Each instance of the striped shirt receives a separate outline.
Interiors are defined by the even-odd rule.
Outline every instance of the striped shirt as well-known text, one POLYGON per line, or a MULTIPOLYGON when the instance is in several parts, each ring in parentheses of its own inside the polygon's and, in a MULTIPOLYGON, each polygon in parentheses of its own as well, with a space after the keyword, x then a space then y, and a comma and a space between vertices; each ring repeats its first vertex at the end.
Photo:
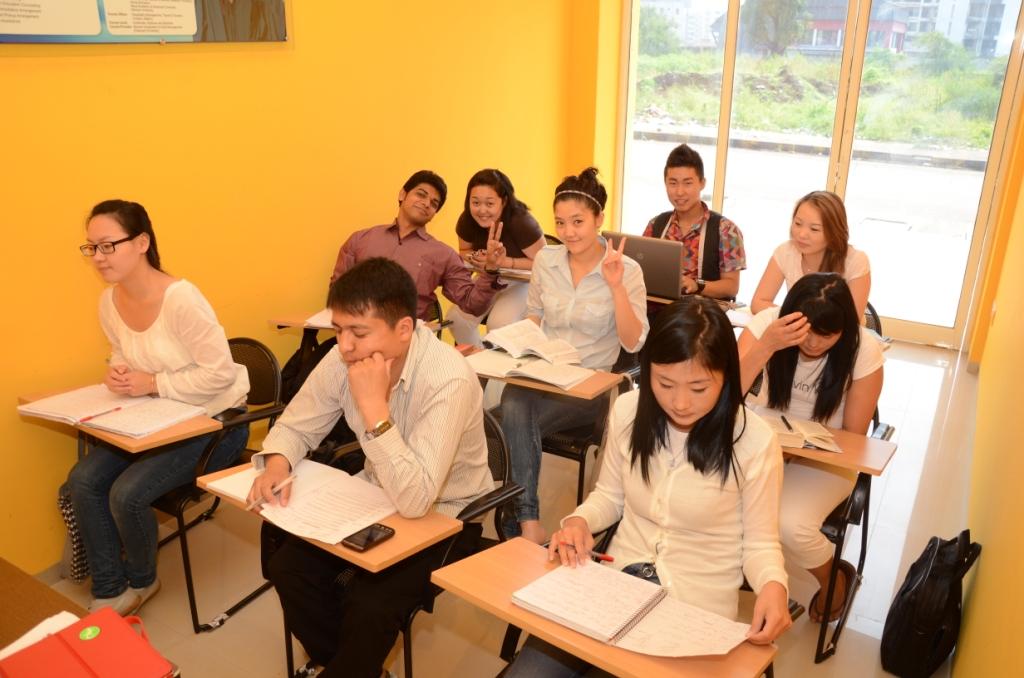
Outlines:
POLYGON ((482 393, 477 376, 463 356, 451 346, 443 343, 422 323, 417 324, 400 378, 391 391, 388 403, 393 428, 371 441, 362 433, 368 428, 347 385, 347 367, 335 349, 318 364, 265 439, 262 452, 252 458, 255 468, 263 468, 265 454, 282 454, 293 466, 321 442, 342 415, 358 434, 367 461, 361 477, 383 488, 403 517, 420 517, 432 508, 454 517, 470 502, 493 488, 483 427, 482 393))

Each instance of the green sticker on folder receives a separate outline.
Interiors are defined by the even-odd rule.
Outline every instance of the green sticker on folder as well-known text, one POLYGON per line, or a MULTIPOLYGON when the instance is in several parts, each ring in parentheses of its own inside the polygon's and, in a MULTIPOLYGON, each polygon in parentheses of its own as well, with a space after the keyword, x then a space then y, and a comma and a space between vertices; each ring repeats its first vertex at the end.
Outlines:
POLYGON ((82 629, 79 634, 79 638, 84 641, 93 639, 99 636, 101 631, 100 627, 93 625, 95 626, 89 626, 82 629))

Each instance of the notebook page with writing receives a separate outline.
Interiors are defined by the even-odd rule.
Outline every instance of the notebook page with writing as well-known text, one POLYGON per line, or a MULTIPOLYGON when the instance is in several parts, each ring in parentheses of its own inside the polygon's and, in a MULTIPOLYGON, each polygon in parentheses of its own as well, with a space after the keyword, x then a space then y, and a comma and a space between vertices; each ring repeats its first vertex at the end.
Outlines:
MULTIPOLYGON (((333 479, 337 473, 345 473, 338 469, 307 459, 302 459, 295 466, 293 471, 294 479, 291 492, 296 493, 300 487, 302 492, 312 492, 333 479)), ((249 492, 256 477, 264 472, 251 466, 244 470, 231 474, 209 484, 209 488, 219 494, 223 494, 242 502, 247 502, 249 492)))
POLYGON ((615 643, 617 647, 653 656, 674 657, 717 655, 726 654, 745 640, 750 625, 734 621, 667 596, 644 616, 637 624, 615 643))
POLYGON ((562 566, 540 577, 530 584, 513 593, 513 602, 524 608, 603 642, 609 642, 633 621, 666 595, 664 588, 650 582, 595 563, 588 562, 576 568, 562 566))
POLYGON ((19 413, 74 425, 84 420, 119 408, 123 409, 141 404, 149 400, 146 396, 134 397, 112 393, 104 384, 95 384, 38 400, 18 406, 19 413))
POLYGON ((145 402, 126 408, 100 415, 83 422, 84 426, 90 427, 136 438, 145 436, 195 417, 207 414, 205 408, 165 398, 147 398, 145 402))
POLYGON ((300 485, 292 490, 290 501, 286 507, 265 505, 261 513, 266 519, 297 536, 314 539, 333 544, 358 531, 395 513, 394 505, 380 487, 336 469, 330 469, 336 472, 330 480, 311 491, 300 485))

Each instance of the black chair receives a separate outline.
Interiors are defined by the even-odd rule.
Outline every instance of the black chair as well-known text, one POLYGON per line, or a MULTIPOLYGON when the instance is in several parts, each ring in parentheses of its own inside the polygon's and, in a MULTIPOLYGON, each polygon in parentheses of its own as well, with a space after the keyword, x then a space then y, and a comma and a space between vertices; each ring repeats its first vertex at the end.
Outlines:
MULTIPOLYGON (((233 360, 247 368, 250 384, 246 409, 230 410, 219 416, 223 423, 223 428, 211 441, 197 462, 195 477, 208 473, 207 466, 215 449, 227 431, 261 420, 268 420, 271 426, 284 407, 281 401, 281 377, 277 360, 267 347, 256 340, 245 338, 235 338, 228 341, 233 360)), ((222 625, 234 614, 271 587, 270 583, 266 582, 208 623, 199 623, 196 599, 187 540, 187 530, 211 518, 219 505, 219 498, 215 498, 211 506, 188 523, 185 519, 185 511, 190 504, 200 502, 207 494, 193 482, 177 488, 157 499, 153 504, 154 508, 175 517, 177 529, 158 543, 162 546, 177 538, 180 543, 192 623, 195 633, 214 630, 222 625)))
MULTIPOLYGON (((608 412, 606 408, 596 421, 544 436, 542 440, 542 450, 551 454, 576 461, 579 465, 576 499, 577 505, 582 504, 587 458, 591 449, 598 449, 603 439, 608 412)), ((619 387, 619 393, 626 393, 634 387, 639 377, 639 364, 637 355, 621 350, 612 372, 621 374, 625 377, 619 387)))
MULTIPOLYGON (((507 443, 499 423, 492 414, 484 410, 483 415, 484 430, 488 453, 488 463, 492 477, 498 487, 473 501, 458 514, 457 519, 465 523, 475 521, 490 511, 494 510, 494 524, 499 541, 505 541, 505 536, 501 526, 504 507, 510 505, 523 491, 522 487, 510 481, 510 457, 507 443)), ((402 630, 403 642, 404 678, 413 678, 412 652, 412 624, 417 614, 422 611, 432 614, 436 597, 443 589, 429 582, 423 598, 409 613, 402 630)), ((286 662, 289 676, 312 675, 309 664, 300 668, 298 673, 294 672, 290 629, 285 621, 286 662)), ((481 547, 489 546, 488 540, 482 540, 481 547)), ((446 558, 439 567, 449 564, 446 558)), ((452 537, 451 542, 458 538, 452 537)))
POLYGON ((558 237, 545 233, 544 232, 544 237, 547 245, 562 245, 563 243, 558 237))
MULTIPOLYGON (((839 563, 845 546, 847 528, 852 525, 861 525, 861 542, 855 577, 847 583, 846 600, 832 635, 828 637, 829 615, 825 615, 820 625, 815 654, 815 663, 820 663, 835 654, 840 636, 847 620, 856 593, 862 582, 867 549, 871 475, 860 471, 850 496, 836 507, 824 521, 820 530, 835 547, 824 604, 825 611, 832 610, 835 587, 839 571, 839 563)), ((894 432, 894 426, 878 421, 878 411, 876 407, 871 438, 890 440, 894 432)))
POLYGON ((440 339, 442 335, 443 328, 451 322, 444 321, 442 307, 439 300, 436 297, 433 302, 427 306, 427 322, 437 322, 438 328, 435 335, 440 339))

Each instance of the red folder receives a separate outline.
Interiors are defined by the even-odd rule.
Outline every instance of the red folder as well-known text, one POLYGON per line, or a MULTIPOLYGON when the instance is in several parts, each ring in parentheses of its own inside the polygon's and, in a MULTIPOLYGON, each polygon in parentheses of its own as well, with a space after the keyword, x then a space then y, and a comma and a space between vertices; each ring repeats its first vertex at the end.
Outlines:
POLYGON ((173 667, 151 647, 139 617, 133 616, 123 618, 110 608, 103 608, 66 628, 0 661, 0 678, 162 678, 173 675, 173 667), (138 631, 131 627, 138 624, 138 631))

